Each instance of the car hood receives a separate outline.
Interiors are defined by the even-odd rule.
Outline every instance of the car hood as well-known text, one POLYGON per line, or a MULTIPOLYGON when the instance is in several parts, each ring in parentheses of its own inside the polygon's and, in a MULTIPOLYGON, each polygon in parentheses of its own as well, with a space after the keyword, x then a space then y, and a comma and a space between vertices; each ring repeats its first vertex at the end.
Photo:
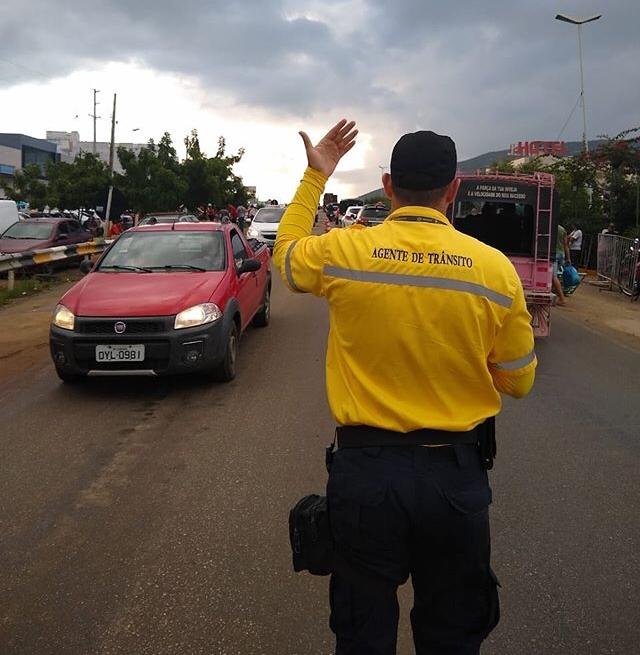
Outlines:
POLYGON ((123 317, 166 316, 173 315, 193 305, 210 301, 213 294, 224 278, 225 272, 201 272, 137 273, 130 272, 108 273, 99 271, 89 274, 64 295, 60 302, 70 309, 76 316, 107 317, 123 317))
POLYGON ((259 222, 253 221, 250 226, 260 230, 277 232, 280 223, 273 223, 259 222))
POLYGON ((47 247, 49 240, 23 239, 0 239, 0 253, 9 254, 35 250, 47 247))

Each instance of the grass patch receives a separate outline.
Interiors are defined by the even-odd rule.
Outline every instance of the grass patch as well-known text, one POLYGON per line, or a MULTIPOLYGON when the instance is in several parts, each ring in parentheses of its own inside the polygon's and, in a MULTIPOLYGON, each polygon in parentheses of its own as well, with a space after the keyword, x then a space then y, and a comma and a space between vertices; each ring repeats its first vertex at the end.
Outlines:
POLYGON ((48 283, 34 277, 30 278, 22 279, 16 279, 14 287, 12 290, 8 290, 7 285, 7 280, 0 280, 0 305, 5 304, 11 300, 40 292, 49 287, 48 283))

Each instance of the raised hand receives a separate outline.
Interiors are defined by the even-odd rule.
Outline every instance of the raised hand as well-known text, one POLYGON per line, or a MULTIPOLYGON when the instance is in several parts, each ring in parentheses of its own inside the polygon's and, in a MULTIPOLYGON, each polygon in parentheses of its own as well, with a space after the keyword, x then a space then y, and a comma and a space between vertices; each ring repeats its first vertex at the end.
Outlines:
POLYGON ((309 166, 329 177, 334 171, 339 161, 356 143, 355 138, 358 133, 355 122, 342 119, 314 146, 306 133, 302 131, 299 133, 303 140, 306 151, 309 166))

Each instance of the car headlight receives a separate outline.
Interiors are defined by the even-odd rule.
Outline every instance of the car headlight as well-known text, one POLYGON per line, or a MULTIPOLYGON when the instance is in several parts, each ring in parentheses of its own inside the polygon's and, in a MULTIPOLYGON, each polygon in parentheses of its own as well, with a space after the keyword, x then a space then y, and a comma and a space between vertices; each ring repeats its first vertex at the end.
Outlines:
POLYGON ((177 314, 175 321, 174 329, 178 329, 189 328, 198 326, 216 321, 222 317, 222 312, 216 304, 212 303, 203 303, 189 308, 177 314))
POLYGON ((60 328, 72 331, 74 328, 75 316, 68 308, 60 304, 55 309, 52 322, 56 326, 60 328))
POLYGON ((250 238, 256 238, 260 235, 258 231, 255 227, 251 226, 250 225, 247 232, 247 236, 250 238))

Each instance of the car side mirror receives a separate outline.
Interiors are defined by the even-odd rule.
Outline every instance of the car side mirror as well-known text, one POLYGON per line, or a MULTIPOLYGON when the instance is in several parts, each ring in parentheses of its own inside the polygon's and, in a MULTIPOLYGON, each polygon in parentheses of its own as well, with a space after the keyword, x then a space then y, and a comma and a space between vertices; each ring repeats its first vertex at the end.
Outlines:
POLYGON ((79 271, 84 275, 88 274, 93 268, 93 262, 89 259, 84 259, 80 264, 79 271))
POLYGON ((247 258, 249 259, 244 259, 240 265, 237 269, 239 274, 250 272, 255 272, 261 269, 261 263, 259 260, 252 258, 247 258))

